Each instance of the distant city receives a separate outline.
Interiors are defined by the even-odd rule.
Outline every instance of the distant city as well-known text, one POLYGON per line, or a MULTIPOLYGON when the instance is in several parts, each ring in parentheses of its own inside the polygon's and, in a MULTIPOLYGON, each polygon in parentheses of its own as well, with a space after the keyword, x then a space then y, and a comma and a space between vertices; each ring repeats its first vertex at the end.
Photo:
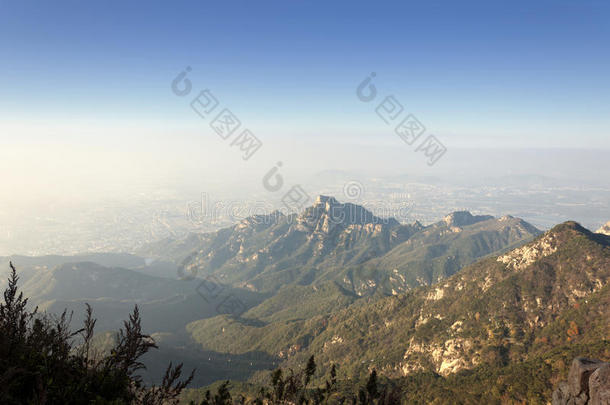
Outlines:
MULTIPOLYGON (((134 198, 117 201, 103 199, 73 208, 50 204, 46 209, 31 210, 25 206, 17 215, 13 209, 11 217, 0 206, 0 219, 3 225, 0 231, 0 255, 41 255, 56 254, 69 255, 88 252, 137 252, 139 247, 166 238, 179 238, 191 232, 209 232, 231 225, 248 216, 255 214, 270 213, 275 209, 286 211, 279 197, 273 201, 265 190, 236 193, 240 197, 228 198, 228 193, 218 193, 209 190, 195 191, 176 190, 168 187, 138 193, 134 198)), ((354 180, 355 176, 342 172, 327 172, 307 181, 304 187, 308 192, 311 204, 318 194, 335 196, 339 201, 356 203, 364 206, 380 217, 393 217, 402 223, 420 222, 425 225, 432 223, 455 211, 468 210, 475 214, 485 214, 497 216, 510 215, 522 218, 543 230, 567 220, 575 220, 590 229, 595 230, 610 219, 610 186, 591 184, 585 185, 536 176, 521 176, 493 179, 472 185, 428 179, 367 177, 354 180), (356 188, 347 192, 346 185, 356 188)))

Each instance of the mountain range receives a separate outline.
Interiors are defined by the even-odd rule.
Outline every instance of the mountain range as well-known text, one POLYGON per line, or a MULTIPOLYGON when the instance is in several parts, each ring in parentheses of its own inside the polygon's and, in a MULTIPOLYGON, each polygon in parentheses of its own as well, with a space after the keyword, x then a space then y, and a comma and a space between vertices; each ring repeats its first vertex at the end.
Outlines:
POLYGON ((426 227, 419 223, 401 224, 393 218, 379 218, 363 207, 349 203, 340 203, 334 197, 319 196, 315 203, 298 215, 285 216, 278 212, 248 218, 233 226, 217 232, 190 236, 180 240, 167 240, 145 250, 148 255, 170 252, 157 258, 176 262, 186 275, 216 276, 225 283, 259 292, 274 292, 286 285, 311 285, 318 281, 336 281, 344 288, 359 296, 371 294, 379 290, 385 293, 400 292, 422 285, 427 285, 455 273, 459 268, 489 254, 510 248, 539 234, 539 230, 522 220, 508 216, 497 219, 491 216, 474 216, 468 212, 454 212, 439 222, 426 227))
POLYGON ((106 345, 136 302, 140 306, 145 329, 157 339, 162 349, 147 359, 151 380, 161 374, 157 367, 169 358, 200 370, 195 386, 227 378, 263 383, 268 369, 279 366, 297 369, 314 353, 323 380, 333 364, 339 365, 339 376, 346 381, 364 378, 375 368, 381 376, 409 387, 424 384, 431 398, 493 403, 503 397, 536 403, 550 395, 552 382, 565 376, 564 363, 576 355, 604 358, 610 354, 607 338, 610 334, 608 283, 610 268, 610 237, 601 229, 595 234, 570 221, 543 233, 520 218, 474 215, 466 211, 453 212, 434 224, 402 224, 392 218, 381 218, 357 204, 339 202, 333 197, 321 196, 300 214, 284 215, 278 212, 254 216, 215 232, 191 234, 179 239, 168 238, 146 246, 133 255, 101 254, 66 257, 57 256, 0 258, 2 262, 11 260, 19 267, 24 291, 42 310, 57 313, 66 308, 80 321, 85 301, 91 304, 98 319, 100 347, 106 345), (524 374, 537 382, 533 387, 511 388, 524 374), (239 313, 223 304, 230 298, 241 307, 239 313), (464 392, 464 381, 473 387, 464 392))
MULTIPOLYGON (((454 275, 434 285, 414 289, 406 293, 374 300, 369 298, 315 317, 287 320, 261 316, 265 323, 231 321, 224 316, 193 322, 187 328, 203 347, 219 349, 225 347, 234 352, 264 351, 284 359, 283 367, 296 368, 314 353, 326 378, 331 364, 337 364, 345 377, 363 378, 374 369, 382 375, 417 388, 417 394, 428 393, 425 403, 439 402, 480 403, 511 402, 544 403, 549 400, 554 383, 565 377, 570 360, 580 353, 593 357, 606 358, 610 355, 610 286, 610 237, 589 231, 574 222, 566 222, 537 237, 534 241, 500 255, 487 258, 464 268, 454 275), (463 385, 466 380, 472 385, 466 391, 463 385), (421 381, 427 381, 427 388, 420 387, 421 381)), ((256 308, 245 314, 245 318, 261 315, 256 308)), ((302 305, 312 305, 308 299, 302 305)))

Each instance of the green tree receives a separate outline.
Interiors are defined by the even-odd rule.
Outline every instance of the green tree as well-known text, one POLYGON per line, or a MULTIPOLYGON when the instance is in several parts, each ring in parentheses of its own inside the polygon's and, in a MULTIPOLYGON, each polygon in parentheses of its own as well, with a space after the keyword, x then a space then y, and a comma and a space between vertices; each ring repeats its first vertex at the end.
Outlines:
POLYGON ((366 385, 366 390, 370 400, 375 399, 379 396, 377 380, 377 374, 375 369, 373 369, 369 377, 368 381, 366 385))
POLYGON ((170 363, 160 386, 145 387, 137 372, 145 368, 139 359, 151 349, 157 347, 151 337, 142 333, 140 316, 137 306, 119 332, 119 338, 110 355, 97 360, 90 356, 90 347, 95 325, 90 305, 86 306, 86 318, 82 329, 72 332, 69 327, 71 317, 65 311, 58 317, 38 313, 37 308, 31 311, 27 309, 28 300, 18 289, 18 278, 16 268, 10 263, 11 271, 0 307, 0 403, 4 405, 31 404, 35 405, 58 404, 89 404, 102 405, 139 404, 154 405, 177 404, 179 394, 192 380, 194 371, 186 380, 180 381, 182 365, 174 366, 170 363), (82 345, 75 345, 74 340, 79 335, 82 339, 82 345))

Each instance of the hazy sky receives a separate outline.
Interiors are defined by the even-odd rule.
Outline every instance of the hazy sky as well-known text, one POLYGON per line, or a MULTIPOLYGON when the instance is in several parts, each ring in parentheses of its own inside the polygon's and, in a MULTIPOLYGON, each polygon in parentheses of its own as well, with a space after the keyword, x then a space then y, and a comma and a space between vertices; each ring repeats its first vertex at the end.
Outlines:
POLYGON ((539 147, 610 149, 610 89, 610 3, 605 1, 417 2, 294 1, 162 2, 1 1, 0 5, 0 135, 2 143, 0 170, 13 172, 7 183, 55 187, 73 179, 75 184, 155 177, 174 172, 199 174, 204 169, 221 176, 247 167, 188 106, 191 97, 179 98, 170 91, 170 82, 188 65, 194 92, 207 88, 266 144, 252 166, 269 167, 279 160, 297 160, 300 150, 293 143, 314 149, 326 146, 336 152, 336 167, 362 164, 351 160, 344 152, 355 145, 411 151, 374 112, 375 106, 358 101, 354 89, 370 72, 376 72, 375 84, 381 97, 393 95, 449 148, 494 147, 530 148, 539 147), (268 153, 276 148, 282 155, 268 153))

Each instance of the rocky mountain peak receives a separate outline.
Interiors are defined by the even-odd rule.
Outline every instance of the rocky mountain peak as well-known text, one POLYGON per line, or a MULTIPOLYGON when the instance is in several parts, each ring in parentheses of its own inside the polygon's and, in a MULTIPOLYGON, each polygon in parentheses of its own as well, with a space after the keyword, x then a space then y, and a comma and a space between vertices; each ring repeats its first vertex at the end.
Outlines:
POLYGON ((596 233, 598 233, 610 236, 610 221, 608 221, 608 222, 596 231, 596 233))
POLYGON ((341 203, 331 196, 319 195, 314 204, 298 216, 297 223, 301 230, 307 230, 315 232, 329 233, 334 229, 339 228, 344 229, 352 225, 382 224, 392 226, 399 225, 398 221, 392 218, 386 219, 377 217, 370 211, 362 206, 350 203, 341 203))
POLYGON ((478 216, 474 216, 468 211, 457 211, 448 215, 443 219, 448 227, 461 227, 471 225, 478 222, 495 218, 492 216, 484 215, 478 216))
POLYGON ((259 214, 253 215, 243 219, 238 223, 236 225, 236 229, 247 229, 249 228, 258 230, 267 228, 278 223, 278 221, 284 218, 285 216, 279 209, 268 214, 259 214))
POLYGON ((558 251, 563 245, 571 243, 578 238, 585 238, 596 241, 603 244, 608 244, 607 238, 601 236, 597 237, 591 232, 574 221, 568 221, 554 227, 531 242, 525 245, 515 249, 502 256, 498 257, 498 261, 508 265, 516 270, 523 270, 533 263, 558 251))
POLYGON ((314 206, 318 206, 322 205, 326 206, 329 205, 331 206, 338 203, 338 202, 334 197, 330 196, 319 195, 316 199, 314 206))
POLYGON ((576 235, 584 235, 590 237, 594 235, 593 233, 578 223, 574 221, 567 221, 558 225, 557 225, 547 232, 548 233, 553 234, 557 236, 561 236, 570 237, 576 235))

